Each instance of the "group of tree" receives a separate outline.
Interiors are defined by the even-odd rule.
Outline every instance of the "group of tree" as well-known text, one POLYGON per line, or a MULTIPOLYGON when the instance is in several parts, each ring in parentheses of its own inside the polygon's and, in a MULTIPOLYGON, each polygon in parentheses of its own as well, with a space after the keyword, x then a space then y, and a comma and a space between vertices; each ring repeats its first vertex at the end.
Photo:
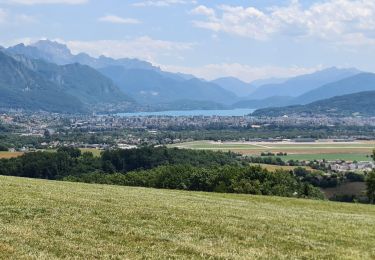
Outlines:
POLYGON ((174 165, 183 164, 200 167, 207 167, 215 165, 235 165, 243 163, 238 159, 238 155, 230 152, 197 151, 193 150, 173 149, 169 149, 165 147, 147 147, 149 146, 136 149, 122 150, 109 150, 102 153, 100 157, 94 157, 92 153, 87 152, 83 153, 77 148, 66 147, 60 148, 55 152, 38 152, 26 153, 22 156, 15 158, 0 160, 0 174, 3 175, 49 179, 61 179, 70 175, 77 176, 81 174, 93 172, 112 173, 116 172, 125 173, 135 170, 144 169, 151 169, 163 165, 174 165))
POLYGON ((263 164, 276 165, 283 166, 287 165, 281 158, 272 156, 262 157, 256 157, 253 156, 245 158, 251 163, 263 164))
POLYGON ((295 197, 317 198, 321 199, 323 196, 319 189, 309 183, 305 182, 291 171, 283 171, 271 172, 258 166, 250 166, 248 161, 241 159, 237 154, 228 152, 200 151, 195 150, 171 149, 164 147, 142 147, 137 149, 121 150, 112 150, 103 152, 100 157, 94 157, 92 153, 81 153, 80 149, 65 147, 59 149, 55 152, 41 152, 27 153, 20 157, 0 160, 0 174, 4 175, 46 179, 79 181, 83 182, 135 186, 199 191, 238 193, 295 197))
POLYGON ((121 173, 108 174, 94 173, 90 173, 77 176, 68 176, 64 180, 92 183, 96 183, 117 185, 147 187, 167 189, 172 189, 213 192, 230 193, 236 193, 262 195, 268 195, 288 197, 323 199, 324 197, 321 191, 317 188, 305 182, 301 182, 292 172, 280 170, 281 171, 271 172, 259 166, 226 166, 196 167, 189 165, 166 165, 147 170, 132 171, 125 174, 121 173))

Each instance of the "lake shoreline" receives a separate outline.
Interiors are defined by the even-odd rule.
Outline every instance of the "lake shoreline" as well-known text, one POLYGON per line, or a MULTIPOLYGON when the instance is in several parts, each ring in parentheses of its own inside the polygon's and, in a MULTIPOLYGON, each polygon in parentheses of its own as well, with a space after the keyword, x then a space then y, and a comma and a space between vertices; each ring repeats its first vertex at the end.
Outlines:
POLYGON ((227 110, 177 110, 149 112, 144 112, 122 113, 118 113, 115 115, 125 117, 150 116, 170 116, 174 117, 185 116, 245 116, 251 114, 256 110, 254 109, 229 109, 227 110))

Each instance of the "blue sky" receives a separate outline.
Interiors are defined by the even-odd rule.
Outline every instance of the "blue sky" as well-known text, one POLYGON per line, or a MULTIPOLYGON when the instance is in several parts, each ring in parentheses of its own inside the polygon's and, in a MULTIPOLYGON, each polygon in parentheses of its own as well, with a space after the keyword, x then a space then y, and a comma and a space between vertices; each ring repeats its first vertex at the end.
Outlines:
POLYGON ((247 81, 260 78, 292 76, 331 66, 346 67, 355 67, 368 71, 375 71, 375 0, 324 0, 318 1, 298 0, 220 0, 216 1, 190 0, 0 0, 0 44, 7 46, 21 42, 30 43, 42 38, 54 39, 66 44, 76 53, 85 52, 95 56, 102 54, 116 58, 125 57, 134 57, 150 61, 166 70, 190 73, 209 79, 225 76, 235 76, 247 81))

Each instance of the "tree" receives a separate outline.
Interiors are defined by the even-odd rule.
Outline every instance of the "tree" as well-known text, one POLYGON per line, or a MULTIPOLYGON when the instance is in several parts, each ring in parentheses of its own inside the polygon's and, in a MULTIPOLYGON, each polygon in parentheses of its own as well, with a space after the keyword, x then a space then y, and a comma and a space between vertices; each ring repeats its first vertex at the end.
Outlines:
POLYGON ((375 201, 375 171, 371 171, 373 172, 369 173, 366 179, 367 193, 367 195, 371 204, 373 204, 375 201))
MULTIPOLYGON (((374 170, 370 173, 369 173, 366 179, 367 193, 367 195, 371 204, 373 204, 375 201, 375 170, 374 170)), ((374 161, 375 159, 375 151, 374 149, 373 155, 374 161)))
POLYGON ((71 147, 61 147, 57 149, 57 152, 60 153, 64 153, 68 154, 71 158, 77 158, 81 156, 81 153, 80 149, 71 147))

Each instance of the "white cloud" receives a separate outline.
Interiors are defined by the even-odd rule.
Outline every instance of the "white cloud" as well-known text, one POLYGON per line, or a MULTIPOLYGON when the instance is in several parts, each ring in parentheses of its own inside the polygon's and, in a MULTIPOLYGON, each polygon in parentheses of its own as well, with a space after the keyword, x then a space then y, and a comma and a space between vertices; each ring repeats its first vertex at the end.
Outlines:
POLYGON ((195 0, 146 0, 148 1, 143 1, 134 3, 133 6, 140 7, 152 6, 161 7, 169 6, 179 4, 195 4, 198 2, 195 0))
POLYGON ((209 8, 203 5, 200 5, 198 6, 191 11, 191 14, 200 15, 204 15, 208 17, 214 18, 216 14, 215 15, 215 10, 211 8, 209 8))
POLYGON ((306 8, 299 4, 299 0, 292 0, 288 6, 276 6, 262 10, 252 7, 234 6, 224 5, 218 6, 214 9, 201 5, 192 10, 191 13, 197 15, 202 15, 206 18, 193 21, 194 26, 218 32, 223 32, 240 36, 261 40, 266 40, 278 34, 281 35, 301 38, 312 37, 329 41, 339 44, 355 45, 366 44, 372 44, 375 37, 375 1, 371 0, 328 0, 316 3, 306 8))
POLYGON ((8 0, 5 2, 9 3, 14 4, 31 5, 44 4, 69 4, 71 5, 84 4, 89 2, 89 0, 8 0))
POLYGON ((133 18, 125 18, 114 15, 105 15, 107 16, 100 17, 98 20, 101 22, 105 22, 119 24, 137 24, 142 23, 138 20, 133 18))
POLYGON ((313 67, 309 68, 303 67, 288 67, 266 66, 259 67, 247 65, 236 63, 222 63, 218 64, 209 64, 204 66, 198 67, 188 67, 167 65, 165 66, 161 65, 162 69, 173 72, 181 72, 195 75, 195 76, 209 80, 211 80, 222 77, 227 77, 229 76, 238 78, 246 82, 250 82, 258 79, 271 78, 275 77, 280 78, 291 77, 305 74, 314 72, 323 68, 322 66, 313 67))
POLYGON ((126 40, 108 40, 86 41, 69 41, 65 42, 72 51, 74 53, 85 52, 96 57, 103 55, 115 58, 137 58, 155 63, 160 57, 165 56, 178 57, 182 53, 190 50, 194 47, 195 43, 180 42, 166 41, 153 39, 147 36, 126 40))

